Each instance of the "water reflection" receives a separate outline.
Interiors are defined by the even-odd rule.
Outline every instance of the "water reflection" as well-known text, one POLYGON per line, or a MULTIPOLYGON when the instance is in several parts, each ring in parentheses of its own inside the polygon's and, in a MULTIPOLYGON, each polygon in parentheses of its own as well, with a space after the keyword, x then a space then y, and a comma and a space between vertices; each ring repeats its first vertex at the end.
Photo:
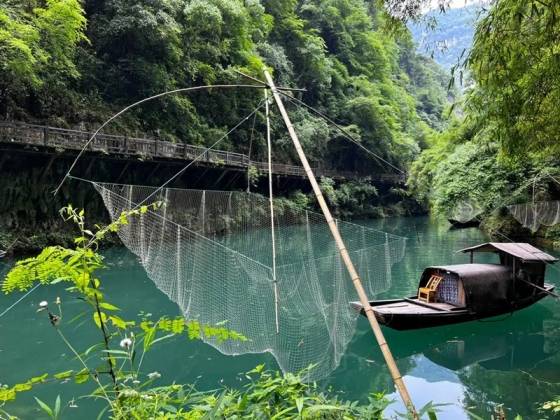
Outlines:
MULTIPOLYGON (((405 331, 384 330, 415 403, 420 406, 429 401, 452 404, 441 408, 440 419, 468 419, 466 408, 483 417, 489 419, 493 404, 502 403, 514 413, 529 419, 538 418, 537 404, 560 395, 560 314, 558 301, 547 298, 531 307, 508 316, 481 321, 423 330, 405 331)), ((42 288, 0 320, 0 382, 13 383, 41 372, 57 372, 67 368, 66 350, 51 330, 47 321, 35 313, 37 301, 51 299, 64 292, 62 284, 59 288, 42 288)), ((468 257, 455 251, 487 240, 478 229, 448 231, 448 223, 437 223, 424 218, 402 218, 367 222, 372 227, 409 237, 404 258, 393 267, 391 287, 374 298, 397 297, 414 293, 422 270, 429 265, 467 262, 468 257)), ((164 381, 197 382, 199 389, 214 389, 223 384, 234 387, 242 386, 244 377, 239 374, 263 362, 275 369, 274 359, 266 355, 225 356, 203 343, 174 340, 159 347, 146 362, 146 369, 162 372, 164 381)), ((321 386, 338 390, 344 398, 365 400, 369 392, 384 390, 398 401, 389 375, 366 320, 360 318, 356 333, 337 369, 321 386)), ((123 317, 134 318, 140 309, 153 312, 154 316, 178 314, 178 308, 156 289, 134 257, 124 249, 114 249, 106 254, 110 268, 103 273, 108 293, 119 307, 126 308, 123 317)), ((59 392, 66 399, 83 393, 83 389, 67 383, 63 388, 51 386, 38 389, 38 397, 51 403, 59 392)), ((76 325, 65 327, 74 344, 80 349, 87 348, 96 337, 89 335, 90 329, 76 325)), ((15 414, 31 419, 36 413, 32 396, 16 401, 15 414)), ((85 401, 73 418, 94 419, 95 409, 87 409, 85 401)), ((65 308, 69 318, 80 311, 80 303, 68 298, 65 308)), ((546 281, 560 286, 559 270, 548 269, 546 281)), ((0 311, 14 301, 16 296, 0 296, 0 311)), ((392 410, 403 410, 397 401, 392 410)))

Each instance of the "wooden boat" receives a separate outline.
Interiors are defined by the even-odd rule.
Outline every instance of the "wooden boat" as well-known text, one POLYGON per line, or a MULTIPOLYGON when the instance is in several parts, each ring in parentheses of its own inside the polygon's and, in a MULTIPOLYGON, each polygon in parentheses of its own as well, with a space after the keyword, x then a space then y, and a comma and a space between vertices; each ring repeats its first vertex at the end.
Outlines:
POLYGON ((459 229, 473 227, 477 227, 480 225, 480 221, 477 219, 472 219, 468 221, 464 222, 459 221, 451 218, 448 218, 448 222, 452 225, 451 228, 454 229, 459 229))
MULTIPOLYGON (((526 243, 485 243, 460 251, 470 253, 470 263, 444 266, 433 266, 425 269, 420 279, 417 295, 400 299, 380 300, 370 302, 378 321, 382 324, 395 329, 404 330, 433 327, 476 320, 510 313, 527 307, 537 302, 554 290, 554 286, 544 282, 546 264, 557 262, 556 258, 526 243), (473 262, 474 252, 491 252, 499 254, 500 264, 482 264, 473 262)), ((364 315, 363 308, 359 302, 352 302, 352 306, 364 315)))

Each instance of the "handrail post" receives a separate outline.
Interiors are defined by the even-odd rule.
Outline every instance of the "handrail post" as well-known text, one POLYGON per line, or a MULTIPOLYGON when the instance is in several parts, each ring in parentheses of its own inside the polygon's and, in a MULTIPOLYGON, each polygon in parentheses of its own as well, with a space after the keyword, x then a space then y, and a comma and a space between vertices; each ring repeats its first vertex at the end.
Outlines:
POLYGON ((298 138, 297 134, 292 124, 278 92, 276 88, 273 79, 265 68, 264 74, 280 112, 283 118, 287 128, 314 192, 333 236, 342 259, 346 267, 357 293, 360 301, 385 360, 390 373, 398 391, 406 407, 415 420, 419 418, 405 384, 389 347, 387 343, 367 297, 359 275, 355 268, 345 244, 341 236, 335 221, 326 202, 298 138))

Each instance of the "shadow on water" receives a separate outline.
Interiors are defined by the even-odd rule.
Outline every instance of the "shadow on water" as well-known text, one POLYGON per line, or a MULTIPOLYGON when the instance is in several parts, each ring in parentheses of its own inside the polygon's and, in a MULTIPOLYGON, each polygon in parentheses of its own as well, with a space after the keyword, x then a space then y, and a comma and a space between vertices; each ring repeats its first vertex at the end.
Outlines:
MULTIPOLYGON (((419 406, 429 401, 451 404, 441 408, 440 419, 468 419, 466 408, 487 419, 494 405, 501 402, 514 414, 518 413, 529 419, 537 417, 537 405, 560 394, 560 314, 558 301, 547 298, 539 303, 512 315, 488 320, 437 328, 400 332, 384 328, 388 341, 415 402, 419 406)), ((62 284, 55 287, 40 288, 0 320, 0 383, 15 383, 44 372, 52 373, 78 367, 43 316, 35 311, 39 301, 63 296, 65 316, 68 320, 81 311, 81 304, 66 293, 62 284)), ((370 226, 409 238, 404 259, 393 265, 391 287, 375 298, 401 297, 415 292, 420 274, 425 266, 466 262, 467 257, 454 251, 485 241, 484 235, 478 229, 449 230, 449 225, 424 218, 399 218, 364 222, 370 226)), ((224 356, 204 343, 187 341, 181 338, 170 341, 155 348, 146 361, 146 372, 157 370, 162 374, 161 383, 178 382, 195 382, 200 389, 215 389, 223 385, 239 388, 245 381, 242 373, 261 363, 276 369, 274 359, 269 355, 224 356)), ((370 392, 384 391, 398 401, 391 380, 366 321, 360 318, 356 333, 336 370, 319 385, 326 389, 332 387, 344 398, 365 400, 370 392)), ((163 315, 178 316, 178 308, 156 289, 134 257, 124 249, 115 248, 105 254, 109 267, 103 275, 107 293, 118 306, 124 308, 123 317, 135 318, 140 311, 152 312, 154 317, 163 315)), ((77 348, 83 350, 99 338, 87 319, 64 327, 67 335, 77 348)), ((37 397, 52 403, 59 392, 65 402, 86 390, 70 382, 62 385, 46 385, 37 389, 37 397)), ((23 395, 7 409, 23 418, 38 418, 39 413, 31 395, 23 395)), ((90 400, 80 400, 76 409, 68 411, 70 418, 95 419, 98 405, 90 400)), ((548 269, 547 282, 560 285, 560 271, 548 269)), ((18 297, 0 295, 0 312, 18 297)), ((402 412, 402 406, 396 401, 392 409, 402 412)))

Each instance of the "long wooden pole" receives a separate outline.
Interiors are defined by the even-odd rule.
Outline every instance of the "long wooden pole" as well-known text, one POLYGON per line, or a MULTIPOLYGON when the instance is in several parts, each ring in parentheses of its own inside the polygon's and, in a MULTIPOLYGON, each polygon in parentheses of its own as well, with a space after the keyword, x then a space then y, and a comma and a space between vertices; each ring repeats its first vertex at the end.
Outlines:
POLYGON ((264 89, 266 118, 266 131, 268 154, 268 164, 269 198, 271 230, 272 248, 272 275, 274 291, 275 313, 275 317, 276 333, 279 334, 279 302, 278 287, 276 273, 276 250, 275 225, 273 195, 273 185, 271 139, 271 128, 269 114, 269 104, 268 91, 264 89))
POLYGON ((417 413, 392 354, 370 304, 361 281, 330 211, 300 143, 297 135, 288 115, 272 78, 268 72, 264 69, 264 74, 280 112, 283 118, 302 164, 327 222, 343 261, 351 278, 372 330, 384 357, 385 361, 398 391, 407 408, 414 418, 418 419, 417 413))

